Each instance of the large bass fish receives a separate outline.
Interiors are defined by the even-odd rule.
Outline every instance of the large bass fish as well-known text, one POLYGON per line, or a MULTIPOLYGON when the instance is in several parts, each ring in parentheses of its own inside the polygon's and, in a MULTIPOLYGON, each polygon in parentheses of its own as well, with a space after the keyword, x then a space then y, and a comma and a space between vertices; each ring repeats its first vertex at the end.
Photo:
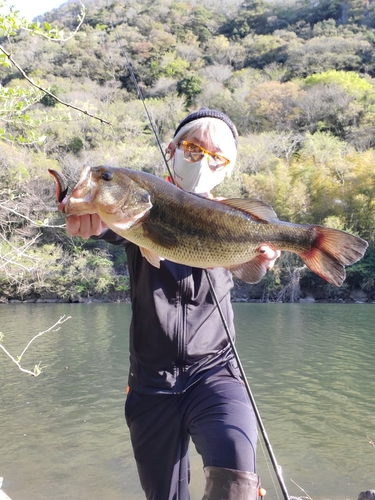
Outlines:
MULTIPOLYGON (((78 182, 68 198, 64 208, 65 215, 97 214, 116 233, 139 246, 143 256, 153 265, 159 268, 161 259, 200 268, 223 267, 230 270, 234 275, 248 283, 258 283, 267 271, 258 251, 260 246, 267 245, 276 250, 290 251, 298 254, 309 269, 333 285, 341 286, 346 276, 344 267, 358 261, 364 254, 368 245, 363 239, 345 232, 316 225, 300 225, 280 221, 271 207, 262 201, 245 199, 228 199, 221 201, 212 200, 188 193, 153 175, 129 169, 104 166, 83 168, 78 182)), ((49 170, 57 182, 57 196, 61 202, 66 193, 64 179, 59 172, 49 170)))

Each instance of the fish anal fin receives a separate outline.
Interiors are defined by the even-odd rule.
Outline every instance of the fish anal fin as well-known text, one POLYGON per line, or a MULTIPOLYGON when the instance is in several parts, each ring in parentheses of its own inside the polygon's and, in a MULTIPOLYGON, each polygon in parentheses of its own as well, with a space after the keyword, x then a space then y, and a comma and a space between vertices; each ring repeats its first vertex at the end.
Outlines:
POLYGON ((245 212, 257 219, 260 219, 266 221, 277 220, 278 218, 272 207, 266 203, 260 200, 252 199, 233 198, 229 199, 218 200, 218 202, 245 212))
POLYGON ((255 284, 261 281, 262 278, 266 275, 267 271, 267 267, 265 263, 264 256, 258 255, 251 260, 243 264, 228 268, 227 269, 233 273, 236 277, 247 283, 251 284, 255 284))
POLYGON ((153 266, 157 268, 160 268, 160 261, 164 259, 152 251, 143 247, 140 247, 140 251, 142 256, 143 257, 153 266))
POLYGON ((346 272, 344 267, 338 261, 319 249, 314 249, 314 251, 306 252, 305 254, 301 254, 301 258, 310 270, 331 284, 337 286, 341 286, 346 276, 346 272))

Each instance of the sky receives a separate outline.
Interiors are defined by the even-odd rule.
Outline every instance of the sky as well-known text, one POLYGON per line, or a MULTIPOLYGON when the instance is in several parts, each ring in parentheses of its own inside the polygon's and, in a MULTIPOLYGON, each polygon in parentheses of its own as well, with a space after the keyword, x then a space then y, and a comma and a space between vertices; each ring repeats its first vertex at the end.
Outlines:
POLYGON ((7 0, 7 5, 11 6, 12 5, 16 7, 26 19, 31 20, 35 17, 60 6, 66 0, 7 0))

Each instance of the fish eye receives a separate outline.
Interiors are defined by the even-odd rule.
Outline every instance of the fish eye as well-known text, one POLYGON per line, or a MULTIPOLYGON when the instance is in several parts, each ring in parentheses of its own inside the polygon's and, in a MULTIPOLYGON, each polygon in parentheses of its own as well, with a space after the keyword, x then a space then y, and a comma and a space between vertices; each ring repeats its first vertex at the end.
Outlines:
POLYGON ((101 174, 101 178, 105 181, 109 181, 113 179, 113 173, 109 171, 105 171, 101 174))

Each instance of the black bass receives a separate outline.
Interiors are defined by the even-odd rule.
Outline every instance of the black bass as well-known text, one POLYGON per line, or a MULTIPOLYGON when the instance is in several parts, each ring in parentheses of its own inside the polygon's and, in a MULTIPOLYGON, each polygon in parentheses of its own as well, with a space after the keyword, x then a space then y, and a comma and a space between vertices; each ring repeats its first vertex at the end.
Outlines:
MULTIPOLYGON (((75 215, 96 214, 116 233, 139 246, 143 255, 153 266, 160 267, 160 260, 167 259, 177 263, 200 268, 224 267, 247 283, 258 283, 267 271, 258 249, 261 245, 267 245, 276 250, 296 252, 309 269, 333 285, 341 286, 345 278, 345 266, 353 264, 363 257, 368 245, 363 239, 345 232, 316 225, 300 225, 280 221, 271 207, 260 200, 238 199, 212 200, 188 193, 153 175, 125 168, 100 166, 83 168, 80 178, 64 206, 66 216, 75 215)), ((50 170, 57 182, 57 196, 60 202, 65 194, 62 190, 66 183, 60 173, 50 170)))

